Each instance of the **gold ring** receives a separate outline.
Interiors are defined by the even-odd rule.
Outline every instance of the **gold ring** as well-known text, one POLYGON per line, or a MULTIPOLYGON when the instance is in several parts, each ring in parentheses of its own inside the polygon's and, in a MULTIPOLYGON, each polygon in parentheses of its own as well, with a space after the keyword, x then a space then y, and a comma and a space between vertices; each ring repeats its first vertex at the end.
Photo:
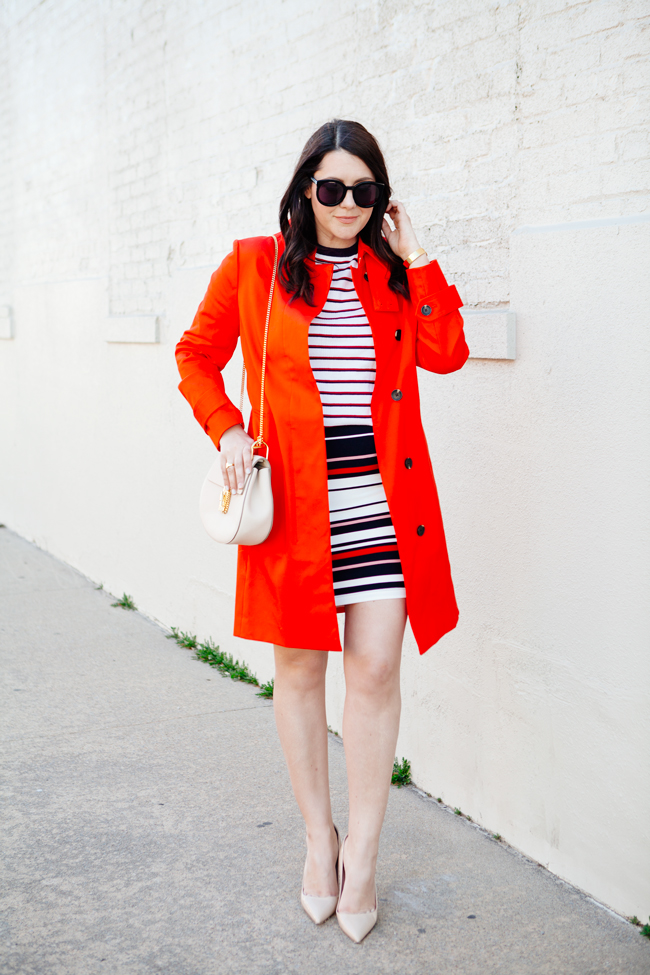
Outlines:
POLYGON ((235 467, 235 464, 233 463, 227 463, 226 465, 226 469, 230 468, 231 467, 235 467))

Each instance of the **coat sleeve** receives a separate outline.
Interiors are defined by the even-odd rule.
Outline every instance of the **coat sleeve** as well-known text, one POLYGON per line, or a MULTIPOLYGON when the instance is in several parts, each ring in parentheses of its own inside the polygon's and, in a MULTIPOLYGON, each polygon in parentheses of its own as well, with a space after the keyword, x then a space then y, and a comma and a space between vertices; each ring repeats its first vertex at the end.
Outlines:
POLYGON ((430 372, 447 373, 460 369, 470 355, 464 336, 462 316, 458 310, 463 304, 455 287, 448 284, 436 260, 420 268, 412 268, 407 271, 416 328, 416 364, 430 372))
POLYGON ((239 246, 236 240, 234 248, 211 277, 207 292, 198 309, 192 325, 182 336, 176 347, 175 355, 181 378, 179 389, 192 408, 195 417, 218 448, 222 434, 230 427, 244 421, 241 412, 226 395, 222 374, 222 370, 231 358, 236 347, 240 331, 238 299, 239 246))

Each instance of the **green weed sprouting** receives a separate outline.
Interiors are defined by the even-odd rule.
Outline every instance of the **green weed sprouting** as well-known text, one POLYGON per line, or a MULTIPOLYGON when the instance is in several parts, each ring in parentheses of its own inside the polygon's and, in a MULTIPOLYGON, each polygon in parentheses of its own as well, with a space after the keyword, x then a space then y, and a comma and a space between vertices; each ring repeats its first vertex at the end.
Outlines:
MULTIPOLYGON (((641 935, 646 937, 650 939, 650 923, 647 923, 641 928, 641 935)), ((649 922, 650 922, 650 916, 649 918, 649 922)))
POLYGON ((122 597, 115 602, 110 605, 113 607, 120 607, 126 609, 132 610, 136 610, 137 608, 131 596, 124 593, 122 597))
MULTIPOLYGON (((175 627, 171 627, 172 632, 166 638, 175 640, 178 645, 194 651, 196 659, 205 662, 216 669, 222 674, 234 680, 260 686, 256 677, 249 669, 246 664, 234 659, 232 655, 224 652, 209 639, 200 643, 195 635, 181 631, 175 627)), ((274 681, 272 680, 261 686, 258 696, 265 698, 272 699, 274 681)))
POLYGON ((194 646, 196 658, 205 662, 233 680, 244 682, 259 686, 257 679, 250 671, 247 666, 234 659, 231 654, 224 653, 209 640, 203 643, 199 643, 194 646))
POLYGON ((194 635, 181 631, 174 627, 173 626, 171 635, 167 638, 174 639, 178 645, 190 649, 195 649, 198 645, 198 640, 194 635))
POLYGON ((407 786, 411 784, 411 764, 407 759, 403 758, 401 764, 395 757, 393 768, 391 783, 395 785, 399 788, 403 786, 407 786))

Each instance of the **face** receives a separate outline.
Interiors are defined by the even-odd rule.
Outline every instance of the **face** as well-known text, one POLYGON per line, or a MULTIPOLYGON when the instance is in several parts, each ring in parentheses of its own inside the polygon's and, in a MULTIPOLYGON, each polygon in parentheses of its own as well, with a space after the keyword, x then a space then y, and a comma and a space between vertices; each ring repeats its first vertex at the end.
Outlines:
MULTIPOLYGON (((324 246, 344 248, 351 245, 368 222, 373 212, 373 208, 359 208, 355 202, 350 189, 341 203, 333 207, 323 206, 316 197, 316 185, 312 182, 304 194, 311 200, 315 218, 318 243, 324 246)), ((360 182, 375 179, 374 174, 361 159, 342 150, 338 150, 326 154, 314 176, 317 180, 324 179, 339 179, 348 187, 360 182)))

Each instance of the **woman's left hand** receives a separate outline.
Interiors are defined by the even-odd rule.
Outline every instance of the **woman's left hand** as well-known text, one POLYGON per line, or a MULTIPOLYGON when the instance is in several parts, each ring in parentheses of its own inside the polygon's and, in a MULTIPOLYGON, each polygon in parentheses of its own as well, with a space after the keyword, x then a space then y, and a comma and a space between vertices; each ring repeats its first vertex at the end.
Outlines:
POLYGON ((394 223, 393 230, 384 216, 382 227, 384 235, 393 252, 403 260, 420 247, 409 217, 403 204, 395 200, 390 200, 386 209, 386 213, 394 223))

